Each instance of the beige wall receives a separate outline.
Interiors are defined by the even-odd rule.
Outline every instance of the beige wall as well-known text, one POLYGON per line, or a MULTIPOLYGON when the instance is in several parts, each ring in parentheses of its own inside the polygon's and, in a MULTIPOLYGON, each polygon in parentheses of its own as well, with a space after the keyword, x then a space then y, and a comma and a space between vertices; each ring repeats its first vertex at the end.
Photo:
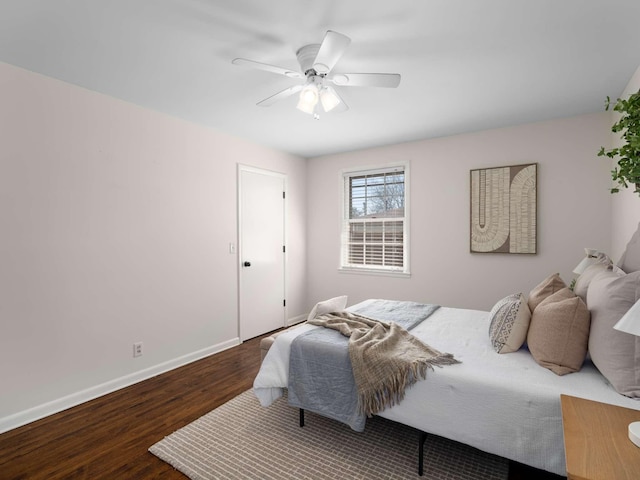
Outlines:
POLYGON ((5 64, 0 66, 0 431, 238 343, 237 256, 229 253, 229 242, 237 243, 236 172, 238 162, 288 174, 288 317, 302 315, 306 307, 305 260, 306 160, 235 138, 5 64), (144 342, 144 356, 133 359, 133 342, 144 342))
POLYGON ((487 310, 500 298, 519 291, 527 292, 547 275, 559 271, 567 283, 572 279, 572 270, 582 257, 584 247, 599 248, 609 252, 611 196, 608 192, 608 163, 597 156, 598 148, 609 141, 609 113, 582 116, 431 140, 403 144, 311 159, 308 168, 308 230, 309 306, 319 300, 336 295, 349 294, 349 305, 367 298, 387 298, 428 302, 449 306, 487 310), (342 169, 399 161, 410 161, 411 255, 411 278, 405 278, 339 273, 340 173, 342 169), (469 173, 470 169, 538 162, 538 255, 469 254, 469 173))

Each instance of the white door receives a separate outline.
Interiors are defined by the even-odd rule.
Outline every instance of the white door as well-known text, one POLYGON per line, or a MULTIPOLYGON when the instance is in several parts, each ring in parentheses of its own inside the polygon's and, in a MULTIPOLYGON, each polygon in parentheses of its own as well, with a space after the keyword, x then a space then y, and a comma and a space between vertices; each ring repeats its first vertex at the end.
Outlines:
POLYGON ((286 177, 281 174, 239 165, 239 209, 240 241, 239 255, 240 267, 239 309, 240 315, 240 339, 243 341, 285 326, 285 183, 286 177))

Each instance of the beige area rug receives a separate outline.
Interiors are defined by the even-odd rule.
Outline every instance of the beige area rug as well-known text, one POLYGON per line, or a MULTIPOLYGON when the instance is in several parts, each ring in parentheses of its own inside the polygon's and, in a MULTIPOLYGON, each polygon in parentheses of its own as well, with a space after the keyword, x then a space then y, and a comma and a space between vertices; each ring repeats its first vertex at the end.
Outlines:
POLYGON ((268 408, 261 407, 253 392, 249 390, 155 444, 148 450, 192 479, 345 479, 374 479, 477 480, 505 480, 508 476, 508 461, 467 446, 437 436, 429 435, 425 444, 424 477, 418 477, 418 433, 415 429, 378 417, 369 418, 364 433, 353 432, 347 425, 307 412, 304 427, 299 427, 299 411, 287 404, 286 398, 281 398, 268 408))

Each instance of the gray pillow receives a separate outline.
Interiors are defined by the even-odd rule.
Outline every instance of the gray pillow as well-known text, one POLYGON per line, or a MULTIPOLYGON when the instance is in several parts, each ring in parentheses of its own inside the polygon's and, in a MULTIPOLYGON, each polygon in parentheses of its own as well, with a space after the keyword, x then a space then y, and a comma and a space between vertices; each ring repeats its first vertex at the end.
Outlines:
POLYGON ((603 375, 619 393, 631 397, 640 397, 640 338, 633 335, 616 330, 612 328, 636 301, 640 290, 640 271, 624 274, 607 270, 597 275, 590 283, 587 294, 587 301, 591 314, 591 326, 589 340, 589 352, 593 362, 603 375))
POLYGON ((618 266, 627 273, 636 272, 640 269, 640 222, 638 228, 632 236, 623 253, 618 262, 618 266))
POLYGON ((618 265, 624 272, 631 273, 640 270, 640 223, 638 228, 629 241, 624 252, 619 260, 618 265))

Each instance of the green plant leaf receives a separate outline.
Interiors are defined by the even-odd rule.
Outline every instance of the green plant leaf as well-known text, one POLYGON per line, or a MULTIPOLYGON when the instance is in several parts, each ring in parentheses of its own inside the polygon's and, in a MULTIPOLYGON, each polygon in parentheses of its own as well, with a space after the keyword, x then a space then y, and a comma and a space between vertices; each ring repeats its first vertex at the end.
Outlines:
MULTIPOLYGON (((605 156, 612 159, 618 157, 617 166, 611 172, 611 179, 626 189, 631 184, 635 186, 634 193, 640 194, 640 90, 632 94, 626 99, 617 99, 613 107, 614 111, 620 113, 620 118, 611 126, 611 132, 620 133, 621 146, 608 149, 601 147, 597 154, 599 156, 605 156)), ((611 99, 607 95, 604 108, 608 111, 611 106, 611 99)), ((613 186, 610 193, 617 193, 620 189, 613 186)))

